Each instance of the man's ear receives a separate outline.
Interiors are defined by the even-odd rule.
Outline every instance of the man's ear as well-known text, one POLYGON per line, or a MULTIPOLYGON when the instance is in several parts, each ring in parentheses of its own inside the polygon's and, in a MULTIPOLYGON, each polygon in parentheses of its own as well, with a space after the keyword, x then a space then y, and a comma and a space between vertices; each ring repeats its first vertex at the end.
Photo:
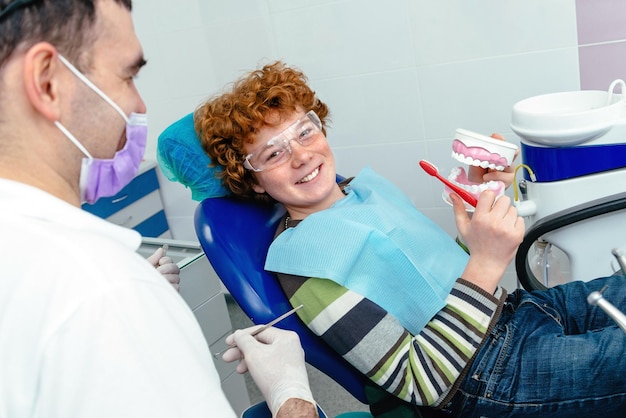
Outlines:
POLYGON ((61 111, 59 100, 59 70, 62 65, 58 58, 58 52, 54 46, 46 42, 40 42, 29 48, 25 54, 23 74, 26 93, 29 100, 34 109, 51 121, 55 121, 59 120, 61 111))

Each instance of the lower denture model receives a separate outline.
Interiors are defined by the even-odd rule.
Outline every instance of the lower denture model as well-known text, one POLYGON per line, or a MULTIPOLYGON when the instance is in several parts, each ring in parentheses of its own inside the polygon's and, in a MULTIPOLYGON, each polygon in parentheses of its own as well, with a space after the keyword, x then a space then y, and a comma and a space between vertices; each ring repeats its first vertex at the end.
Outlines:
MULTIPOLYGON (((462 129, 457 129, 452 146, 452 157, 463 164, 480 167, 485 169, 501 171, 512 164, 515 153, 518 147, 514 144, 508 143, 504 141, 462 129)), ((456 167, 451 170, 448 180, 459 187, 467 191, 477 199, 484 190, 493 190, 498 198, 505 193, 505 185, 502 181, 474 182, 469 179, 464 167, 456 167)), ((451 204, 448 195, 454 191, 444 185, 444 200, 451 204)), ((466 204, 468 211, 474 208, 466 204)))

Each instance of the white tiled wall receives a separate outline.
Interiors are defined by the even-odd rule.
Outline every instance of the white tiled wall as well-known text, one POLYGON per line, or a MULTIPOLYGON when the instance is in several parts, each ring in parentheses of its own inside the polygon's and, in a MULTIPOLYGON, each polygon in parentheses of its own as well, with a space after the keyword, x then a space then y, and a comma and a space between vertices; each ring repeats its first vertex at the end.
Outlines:
MULTIPOLYGON (((149 64, 137 80, 146 101, 150 119, 150 139, 147 156, 153 158, 159 133, 171 123, 191 111, 204 99, 219 92, 227 83, 264 63, 279 59, 302 68, 322 100, 329 104, 333 117, 329 138, 336 152, 339 173, 351 176, 367 164, 393 181, 411 197, 417 206, 452 235, 456 235, 451 209, 440 199, 441 187, 417 167, 418 159, 429 159, 445 172, 457 164, 448 156, 451 139, 456 127, 486 133, 499 132, 517 142, 509 127, 511 107, 516 101, 539 94, 579 89, 579 75, 575 2, 571 0, 486 0, 470 2, 466 0, 225 0, 134 0, 134 18, 149 64)), ((165 203, 172 230, 178 239, 195 239, 192 223, 194 204, 182 185, 164 184, 165 203)), ((509 270, 507 288, 514 288, 513 269, 509 270)))

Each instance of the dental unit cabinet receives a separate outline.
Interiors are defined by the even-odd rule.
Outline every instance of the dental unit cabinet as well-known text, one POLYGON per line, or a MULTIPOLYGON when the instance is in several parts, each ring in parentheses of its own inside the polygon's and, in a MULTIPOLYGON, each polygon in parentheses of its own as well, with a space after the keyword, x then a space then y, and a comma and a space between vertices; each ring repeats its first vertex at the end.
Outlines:
POLYGON ((591 279, 610 275, 619 269, 612 254, 612 249, 626 246, 626 97, 626 84, 621 80, 615 80, 606 91, 587 90, 549 94, 529 98, 515 104, 512 111, 511 128, 521 138, 521 154, 525 178, 518 183, 522 198, 515 201, 519 214, 525 218, 527 230, 524 240, 517 253, 516 266, 518 277, 525 288, 543 289, 547 285, 532 274, 529 262, 536 241, 556 247, 564 252, 569 262, 567 281, 591 279), (617 86, 621 87, 621 94, 613 93, 617 86))

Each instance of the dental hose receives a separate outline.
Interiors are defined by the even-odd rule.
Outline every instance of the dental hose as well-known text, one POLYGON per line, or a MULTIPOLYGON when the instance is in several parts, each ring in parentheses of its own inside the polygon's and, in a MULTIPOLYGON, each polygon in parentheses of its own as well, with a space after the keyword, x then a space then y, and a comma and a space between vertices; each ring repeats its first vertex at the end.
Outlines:
MULTIPOLYGON (((514 171, 514 182, 517 182, 517 173, 521 168, 525 168, 528 172, 530 176, 532 182, 536 182, 536 177, 532 169, 526 164, 520 164, 518 165, 517 165, 514 171)), ((514 200, 515 202, 519 201, 519 197, 518 190, 520 187, 518 183, 517 187, 514 187, 514 200)), ((522 192, 522 194, 526 194, 524 193, 522 192)))

